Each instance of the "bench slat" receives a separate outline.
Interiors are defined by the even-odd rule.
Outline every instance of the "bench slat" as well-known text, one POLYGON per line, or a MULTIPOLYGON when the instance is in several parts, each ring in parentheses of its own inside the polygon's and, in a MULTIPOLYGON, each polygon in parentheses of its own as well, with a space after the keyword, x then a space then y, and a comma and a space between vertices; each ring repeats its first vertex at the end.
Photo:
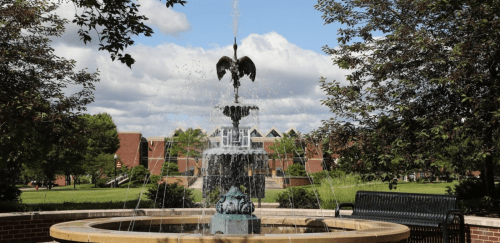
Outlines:
POLYGON ((382 217, 402 221, 409 221, 408 225, 421 225, 427 221, 433 225, 437 222, 443 223, 445 219, 447 210, 455 209, 456 196, 452 195, 419 194, 409 193, 385 192, 363 191, 358 191, 356 195, 356 206, 353 211, 352 216, 373 217, 382 217))
POLYGON ((456 203, 457 199, 455 195, 424 194, 412 193, 386 192, 368 191, 357 191, 355 199, 355 204, 349 203, 338 204, 335 215, 337 217, 391 222, 411 226, 419 226, 439 228, 443 228, 443 241, 448 242, 448 228, 443 226, 451 224, 455 216, 460 219, 460 242, 465 242, 464 233, 464 222, 463 215, 460 211, 456 210, 456 203), (354 207, 351 215, 340 215, 339 210, 343 207, 354 207), (446 223, 446 216, 449 211, 452 215, 446 223))

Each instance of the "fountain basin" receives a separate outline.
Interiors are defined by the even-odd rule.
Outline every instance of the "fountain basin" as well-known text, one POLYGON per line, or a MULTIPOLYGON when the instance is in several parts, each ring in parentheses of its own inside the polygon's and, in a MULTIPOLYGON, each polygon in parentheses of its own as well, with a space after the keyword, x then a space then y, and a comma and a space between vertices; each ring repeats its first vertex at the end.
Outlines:
MULTIPOLYGON (((312 242, 398 242, 410 237, 410 230, 406 226, 392 223, 375 221, 346 219, 329 217, 324 218, 311 216, 289 216, 267 215, 257 212, 256 213, 261 219, 263 229, 260 234, 244 235, 209 235, 210 230, 206 230, 202 227, 209 223, 212 215, 193 215, 188 212, 186 216, 176 215, 161 217, 150 216, 105 218, 81 220, 61 223, 53 225, 50 229, 50 236, 59 241, 74 242, 192 242, 312 242), (185 227, 184 233, 167 233, 131 231, 127 231, 129 227, 140 228, 156 227, 161 224, 165 228, 185 227), (189 225, 198 225, 198 229, 192 232, 187 229, 189 225), (317 232, 326 226, 330 232, 317 232), (121 227, 121 231, 116 230, 121 227), (274 233, 278 229, 279 233, 274 233)), ((192 209, 197 211, 200 209, 192 209)))

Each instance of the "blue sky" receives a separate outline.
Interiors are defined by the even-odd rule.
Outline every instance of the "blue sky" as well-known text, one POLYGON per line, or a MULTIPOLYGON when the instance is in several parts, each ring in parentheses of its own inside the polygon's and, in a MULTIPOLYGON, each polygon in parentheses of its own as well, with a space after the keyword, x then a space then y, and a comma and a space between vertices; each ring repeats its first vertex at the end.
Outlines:
MULTIPOLYGON (((234 0, 210 1, 189 1, 184 7, 179 5, 167 9, 164 2, 157 0, 140 0, 140 13, 149 17, 147 23, 155 32, 154 37, 135 36, 136 44, 125 50, 137 60, 131 69, 120 63, 111 61, 108 53, 98 51, 97 43, 83 44, 77 35, 78 26, 70 23, 66 26, 66 33, 60 38, 53 39, 53 45, 57 55, 77 61, 77 69, 99 70, 101 81, 96 84, 95 102, 88 106, 88 113, 93 114, 105 112, 111 114, 120 131, 139 131, 145 137, 170 135, 177 127, 200 127, 209 133, 218 126, 230 124, 230 120, 220 115, 218 110, 214 108, 218 103, 231 101, 234 94, 229 75, 218 81, 214 66, 221 56, 233 56, 233 10, 234 0)), ((251 0, 239 0, 238 5, 238 57, 249 56, 256 65, 257 71, 255 83, 245 77, 241 80, 240 95, 244 102, 259 105, 259 116, 242 119, 242 125, 255 126, 265 133, 273 128, 283 132, 292 127, 305 134, 321 126, 323 120, 331 118, 331 113, 327 107, 322 106, 320 100, 326 98, 325 93, 319 87, 319 78, 323 76, 329 81, 336 80, 344 83, 347 70, 340 70, 332 64, 331 58, 322 52, 322 45, 337 46, 337 25, 324 25, 320 13, 313 8, 317 1, 307 0, 294 1, 276 0, 271 1, 251 0)), ((73 19, 75 6, 65 3, 56 12, 64 18, 73 19)))
MULTIPOLYGON (((322 46, 327 44, 331 47, 336 47, 337 29, 335 24, 324 25, 320 12, 314 9, 314 5, 318 4, 316 0, 275 0, 271 1, 255 0, 238 0, 239 17, 238 40, 251 34, 265 34, 271 32, 277 32, 290 42, 302 48, 322 53, 322 46)), ((212 1, 190 1, 183 7, 177 4, 173 10, 186 14, 192 27, 189 31, 180 33, 176 36, 166 35, 154 27, 155 34, 153 38, 143 37, 135 38, 138 42, 149 45, 157 45, 167 42, 185 46, 189 45, 199 47, 210 48, 214 45, 223 46, 233 43, 233 0, 212 1)))

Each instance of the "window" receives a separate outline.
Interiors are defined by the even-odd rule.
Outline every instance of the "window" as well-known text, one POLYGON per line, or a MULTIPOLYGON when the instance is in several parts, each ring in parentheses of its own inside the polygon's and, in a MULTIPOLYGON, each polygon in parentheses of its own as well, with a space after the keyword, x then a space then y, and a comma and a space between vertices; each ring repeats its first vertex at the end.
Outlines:
POLYGON ((248 135, 248 130, 246 129, 240 129, 240 136, 241 146, 246 147, 248 147, 250 142, 249 133, 248 135))
POLYGON ((266 136, 269 137, 280 137, 280 136, 274 129, 266 136))
POLYGON ((140 164, 144 166, 146 168, 148 168, 148 152, 149 148, 147 139, 143 137, 142 139, 141 137, 141 142, 140 147, 141 153, 140 160, 141 160, 140 164))
POLYGON ((225 148, 226 147, 230 146, 230 136, 227 128, 223 128, 222 131, 222 144, 225 148))
POLYGON ((254 149, 258 149, 263 148, 263 142, 252 142, 251 144, 251 148, 254 149))
POLYGON ((216 137, 220 136, 220 130, 219 129, 215 129, 217 130, 209 137, 216 137))
POLYGON ((253 137, 262 137, 262 135, 258 132, 257 131, 255 128, 251 133, 250 136, 253 137))

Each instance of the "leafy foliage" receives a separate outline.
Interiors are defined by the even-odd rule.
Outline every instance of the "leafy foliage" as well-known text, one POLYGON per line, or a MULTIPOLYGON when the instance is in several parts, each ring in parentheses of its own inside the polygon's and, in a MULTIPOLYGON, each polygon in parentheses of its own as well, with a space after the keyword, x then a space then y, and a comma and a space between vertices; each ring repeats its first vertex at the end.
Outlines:
POLYGON ((274 141, 273 145, 269 146, 269 149, 273 151, 272 156, 273 158, 278 160, 285 161, 303 153, 303 151, 301 147, 296 145, 296 137, 292 136, 289 135, 285 133, 281 139, 278 139, 274 141))
POLYGON ((48 37, 61 35, 64 31, 65 21, 56 16, 49 14, 58 7, 53 3, 40 1, 12 1, 0 0, 1 29, 0 34, 0 143, 3 147, 0 151, 0 180, 6 183, 13 184, 19 175, 23 164, 30 168, 35 167, 40 167, 47 180, 51 180, 55 171, 53 164, 59 162, 62 169, 70 171, 69 161, 73 159, 77 162, 81 149, 86 146, 81 138, 83 132, 79 118, 80 112, 86 110, 85 106, 94 100, 93 91, 95 82, 99 81, 97 73, 89 73, 84 70, 78 72, 74 72, 75 62, 55 55, 48 37), (68 87, 77 91, 71 95, 64 94, 68 87))
POLYGON ((156 203, 158 207, 163 208, 189 208, 194 206, 194 197, 192 189, 187 189, 181 186, 176 183, 172 184, 161 183, 163 184, 156 185, 148 190, 146 194, 148 198, 156 203))
POLYGON ((89 156, 96 156, 100 154, 114 154, 118 150, 120 146, 120 142, 118 138, 118 133, 117 128, 110 114, 104 113, 100 113, 93 115, 85 114, 81 117, 85 120, 87 130, 86 131, 87 142, 88 146, 87 148, 87 152, 89 156))
POLYGON ((106 184, 108 181, 108 179, 104 178, 101 178, 97 179, 96 183, 96 187, 101 188, 107 187, 106 184))
POLYGON ((315 209, 319 209, 321 202, 321 198, 316 197, 315 193, 311 191, 301 187, 290 187, 277 195, 276 200, 279 204, 279 208, 294 208, 315 209))
POLYGON ((305 177, 307 176, 307 174, 304 166, 300 164, 296 163, 289 166, 286 171, 286 175, 288 176, 305 177))
POLYGON ((150 173, 151 172, 142 165, 139 165, 132 168, 130 173, 130 177, 132 181, 143 181, 147 179, 150 173))
POLYGON ((0 202, 6 201, 16 203, 20 203, 20 199, 19 197, 22 191, 13 185, 5 183, 0 183, 0 202))
POLYGON ((98 183, 97 182, 103 175, 107 174, 108 176, 113 175, 114 169, 115 168, 113 155, 109 154, 105 154, 103 153, 93 157, 87 156, 84 166, 85 171, 92 177, 94 183, 98 183))
POLYGON ((180 171, 179 173, 178 165, 175 163, 169 162, 165 162, 162 166, 162 171, 161 175, 164 176, 172 176, 181 175, 180 171))
POLYGON ((158 182, 161 178, 159 175, 151 175, 149 178, 149 183, 152 184, 157 184, 158 182))
POLYGON ((321 139, 327 135, 331 150, 340 155, 339 163, 349 170, 360 171, 381 178, 392 178, 418 170, 424 170, 437 173, 442 166, 449 172, 463 172, 469 170, 482 170, 483 183, 489 196, 495 197, 493 177, 496 162, 492 158, 498 158, 499 129, 500 91, 500 50, 499 46, 500 33, 499 2, 478 0, 442 1, 402 1, 378 0, 360 1, 350 0, 344 1, 320 0, 315 8, 322 12, 326 24, 337 22, 343 25, 339 32, 339 48, 322 48, 326 53, 332 55, 334 64, 343 69, 352 70, 351 74, 347 75, 347 85, 337 81, 329 82, 321 78, 321 87, 329 97, 321 102, 330 108, 335 116, 312 136, 321 139))
MULTIPOLYGON (((65 0, 72 1, 75 5, 84 9, 82 13, 75 13, 75 18, 71 21, 81 27, 78 31, 78 33, 84 43, 91 42, 92 38, 89 32, 96 31, 99 37, 99 50, 103 50, 109 52, 113 61, 116 59, 130 67, 135 61, 130 54, 123 53, 124 48, 134 44, 133 37, 143 34, 144 36, 151 37, 154 31, 144 23, 149 19, 143 15, 138 15, 138 4, 131 0, 109 0, 99 1, 77 0, 65 0)), ((180 0, 166 0, 166 7, 172 7, 176 4, 180 4, 183 6, 188 2, 180 0)))
POLYGON ((214 190, 210 191, 210 192, 206 198, 206 206, 209 207, 215 205, 216 202, 220 199, 221 191, 221 187, 217 186, 214 190))
MULTIPOLYGON (((476 180, 466 179, 468 180, 463 180, 453 188, 447 186, 447 194, 456 195, 458 200, 457 207, 466 213, 470 213, 481 214, 481 211, 495 211, 497 208, 489 196, 487 196, 486 191, 481 180, 476 180)), ((500 190, 500 185, 497 185, 497 194, 500 190)))
POLYGON ((200 129, 196 129, 189 128, 185 132, 181 132, 177 131, 173 139, 173 143, 171 148, 170 148, 169 152, 171 156, 186 156, 186 171, 187 169, 188 161, 189 157, 200 157, 203 150, 207 145, 203 139, 207 136, 200 129))

